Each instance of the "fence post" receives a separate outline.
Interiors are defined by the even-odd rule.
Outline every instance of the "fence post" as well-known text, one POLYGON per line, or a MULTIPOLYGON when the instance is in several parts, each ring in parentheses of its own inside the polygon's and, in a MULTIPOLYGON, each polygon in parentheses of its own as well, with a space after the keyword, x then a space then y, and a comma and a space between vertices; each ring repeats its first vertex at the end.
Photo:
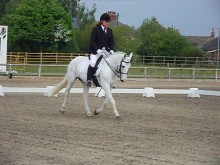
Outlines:
POLYGON ((153 56, 153 67, 155 64, 155 56, 153 56))
POLYGON ((187 63, 187 57, 185 57, 185 66, 187 63))
POLYGON ((43 55, 41 51, 40 56, 40 64, 42 64, 43 59, 43 55))
POLYGON ((9 64, 9 78, 12 79, 12 66, 13 65, 9 64))
POLYGON ((146 80, 147 76, 147 67, 144 67, 144 77, 146 80))
POLYGON ((56 58, 56 64, 58 64, 58 53, 55 54, 56 58))
POLYGON ((174 58, 174 66, 176 66, 176 55, 174 58))
POLYGON ((215 80, 218 80, 218 69, 216 69, 215 80))
POLYGON ((38 73, 38 77, 41 77, 41 72, 42 68, 41 67, 41 63, 39 66, 38 73))
POLYGON ((171 68, 168 68, 168 78, 171 79, 171 68))
POLYGON ((192 78, 195 79, 195 68, 192 68, 192 78))

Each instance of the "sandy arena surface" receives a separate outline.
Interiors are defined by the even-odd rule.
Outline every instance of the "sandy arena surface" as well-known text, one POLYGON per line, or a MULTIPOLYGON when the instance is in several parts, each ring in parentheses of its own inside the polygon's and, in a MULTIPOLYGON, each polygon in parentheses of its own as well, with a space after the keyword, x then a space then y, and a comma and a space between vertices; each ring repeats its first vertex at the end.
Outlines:
MULTIPOLYGON (((220 97, 214 96, 206 96, 202 95, 201 98, 189 98, 185 95, 158 95, 154 98, 142 98, 140 94, 114 94, 117 108, 121 117, 119 120, 115 119, 112 109, 108 106, 102 113, 97 116, 87 117, 84 108, 81 94, 70 94, 67 104, 67 110, 64 115, 59 114, 59 110, 63 101, 63 94, 59 94, 59 97, 44 97, 43 94, 11 93, 6 93, 4 97, 0 97, 0 165, 111 165, 220 165, 220 97)), ((116 88, 142 88, 146 87, 174 89, 188 89, 192 87, 207 90, 216 90, 220 91, 220 81, 210 80, 179 80, 129 79, 126 83, 117 82, 116 88)), ((49 85, 54 85, 60 82, 61 78, 17 78, 9 79, 5 77, 0 77, 0 84, 4 87, 45 87, 49 85)), ((90 93, 89 101, 92 112, 101 105, 103 98, 95 97, 90 93)), ((74 87, 81 87, 78 81, 74 87)))

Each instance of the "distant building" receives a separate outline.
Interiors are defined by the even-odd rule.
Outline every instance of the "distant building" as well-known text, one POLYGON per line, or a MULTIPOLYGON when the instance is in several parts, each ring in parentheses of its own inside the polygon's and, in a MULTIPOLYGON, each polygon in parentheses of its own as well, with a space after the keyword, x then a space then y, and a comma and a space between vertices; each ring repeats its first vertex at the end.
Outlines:
POLYGON ((204 52, 206 57, 211 57, 209 58, 213 61, 216 61, 218 52, 218 37, 215 37, 215 34, 214 29, 213 27, 210 35, 211 36, 186 36, 187 39, 192 43, 196 45, 197 45, 197 47, 202 49, 204 52))
POLYGON ((215 37, 215 32, 213 27, 210 35, 211 36, 185 36, 188 40, 190 42, 195 45, 199 48, 203 50, 205 54, 206 57, 211 57, 209 58, 213 61, 216 61, 217 57, 218 49, 218 37, 215 37))

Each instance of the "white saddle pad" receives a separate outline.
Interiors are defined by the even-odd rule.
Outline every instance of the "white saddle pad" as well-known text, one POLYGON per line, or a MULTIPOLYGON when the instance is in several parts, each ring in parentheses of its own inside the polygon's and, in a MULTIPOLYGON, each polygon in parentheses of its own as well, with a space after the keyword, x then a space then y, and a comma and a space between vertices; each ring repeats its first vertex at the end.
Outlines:
MULTIPOLYGON (((88 58, 84 60, 80 63, 79 70, 79 72, 82 74, 87 74, 89 63, 89 59, 88 58)), ((98 68, 95 74, 93 75, 98 76, 99 75, 103 61, 104 60, 101 60, 98 66, 98 68)))

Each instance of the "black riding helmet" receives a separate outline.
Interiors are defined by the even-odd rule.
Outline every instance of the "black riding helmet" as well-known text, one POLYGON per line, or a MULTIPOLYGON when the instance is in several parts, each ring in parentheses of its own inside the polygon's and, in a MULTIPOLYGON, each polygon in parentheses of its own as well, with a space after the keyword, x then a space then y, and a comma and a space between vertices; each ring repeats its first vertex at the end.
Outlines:
POLYGON ((110 17, 108 13, 103 13, 105 14, 102 14, 100 18, 100 22, 103 21, 110 22, 110 20, 111 22, 110 17))

